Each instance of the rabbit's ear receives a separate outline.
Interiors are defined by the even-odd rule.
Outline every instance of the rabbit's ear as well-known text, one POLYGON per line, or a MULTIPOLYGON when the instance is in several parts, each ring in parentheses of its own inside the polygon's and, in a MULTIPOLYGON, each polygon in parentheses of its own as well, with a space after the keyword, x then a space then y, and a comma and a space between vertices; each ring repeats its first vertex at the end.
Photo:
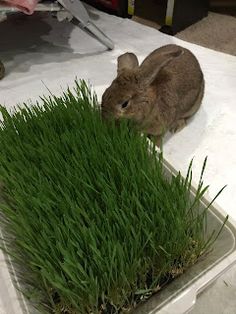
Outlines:
POLYGON ((139 65, 138 60, 136 55, 132 53, 126 53, 118 57, 117 62, 118 63, 117 68, 117 73, 120 74, 123 70, 130 69, 134 69, 138 67, 139 65))
POLYGON ((145 85, 149 85, 153 83, 153 81, 157 78, 158 74, 162 68, 166 66, 169 62, 183 54, 184 52, 181 48, 177 50, 163 53, 158 55, 155 59, 153 57, 149 62, 148 57, 144 64, 143 63, 140 67, 140 76, 142 81, 145 85))

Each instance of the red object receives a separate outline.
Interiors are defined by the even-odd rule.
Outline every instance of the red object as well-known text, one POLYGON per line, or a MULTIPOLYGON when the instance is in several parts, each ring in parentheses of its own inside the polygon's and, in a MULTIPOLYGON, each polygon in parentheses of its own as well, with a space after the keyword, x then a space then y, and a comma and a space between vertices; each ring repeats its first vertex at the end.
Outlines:
POLYGON ((97 0, 97 2, 101 4, 110 9, 114 10, 118 10, 119 6, 118 1, 120 0, 97 0))
POLYGON ((114 9, 118 9, 118 0, 112 0, 111 3, 112 1, 112 5, 114 9))
POLYGON ((113 14, 124 17, 128 17, 127 2, 127 0, 82 0, 85 2, 99 9, 109 13, 109 14, 113 14))

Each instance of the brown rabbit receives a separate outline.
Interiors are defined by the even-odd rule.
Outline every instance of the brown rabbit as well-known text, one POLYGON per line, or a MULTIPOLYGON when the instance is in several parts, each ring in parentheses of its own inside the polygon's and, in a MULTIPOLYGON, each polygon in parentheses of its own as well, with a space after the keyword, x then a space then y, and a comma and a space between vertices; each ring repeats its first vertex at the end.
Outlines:
POLYGON ((187 119, 194 115, 200 107, 204 92, 204 78, 199 64, 195 56, 188 50, 182 47, 171 44, 152 51, 139 67, 138 58, 132 53, 126 53, 118 57, 118 67, 116 79, 112 82, 111 86, 107 88, 102 97, 102 114, 103 118, 107 118, 112 117, 116 119, 125 118, 130 119, 135 123, 139 130, 154 138, 157 145, 160 145, 162 136, 168 131, 176 132, 184 127, 187 119))

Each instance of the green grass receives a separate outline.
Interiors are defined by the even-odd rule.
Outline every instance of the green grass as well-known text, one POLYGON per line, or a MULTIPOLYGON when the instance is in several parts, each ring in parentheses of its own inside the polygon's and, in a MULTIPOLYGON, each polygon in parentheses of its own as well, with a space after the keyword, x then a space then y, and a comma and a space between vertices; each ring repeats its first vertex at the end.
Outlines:
POLYGON ((18 269, 18 275, 24 285, 24 292, 43 313, 114 313, 128 309, 157 290, 166 282, 173 279, 194 263, 213 243, 217 232, 206 238, 206 210, 198 211, 199 201, 206 190, 203 185, 201 176, 196 198, 190 200, 190 188, 192 176, 191 165, 187 176, 184 180, 179 174, 168 181, 163 173, 162 156, 158 156, 154 149, 150 149, 149 145, 145 137, 138 134, 123 121, 118 128, 113 122, 102 123, 96 98, 91 92, 89 87, 83 81, 76 84, 75 92, 68 90, 60 97, 51 96, 42 99, 42 103, 31 107, 23 106, 10 115, 2 106, 3 121, 0 128, 0 177, 3 197, 1 209, 2 215, 1 223, 7 244, 8 251, 18 269))

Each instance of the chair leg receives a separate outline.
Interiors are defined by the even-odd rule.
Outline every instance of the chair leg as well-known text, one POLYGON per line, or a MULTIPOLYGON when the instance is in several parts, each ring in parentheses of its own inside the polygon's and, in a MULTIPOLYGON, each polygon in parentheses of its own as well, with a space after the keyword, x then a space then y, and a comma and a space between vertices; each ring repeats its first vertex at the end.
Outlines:
POLYGON ((5 68, 2 62, 0 60, 0 80, 4 77, 5 73, 5 68))

